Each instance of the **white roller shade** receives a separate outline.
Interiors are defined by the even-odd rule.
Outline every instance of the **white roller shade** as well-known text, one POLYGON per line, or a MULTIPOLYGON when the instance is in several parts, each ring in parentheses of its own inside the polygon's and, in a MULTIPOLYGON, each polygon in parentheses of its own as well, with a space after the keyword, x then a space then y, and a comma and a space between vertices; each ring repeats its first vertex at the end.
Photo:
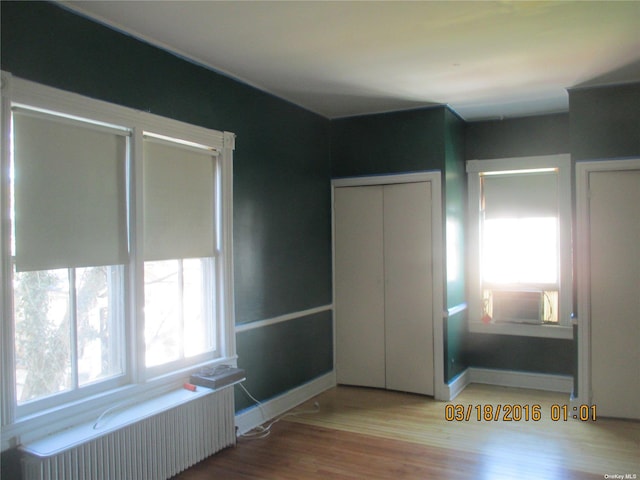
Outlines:
POLYGON ((556 171, 543 172, 489 175, 482 175, 482 190, 484 201, 484 211, 486 219, 503 218, 549 217, 558 217, 558 180, 556 171))
POLYGON ((74 267, 123 264, 128 261, 125 169, 126 165, 126 139, 121 132, 113 132, 106 128, 45 115, 18 112, 14 112, 15 219, 16 267, 18 271, 27 271, 74 267))
POLYGON ((145 140, 144 145, 143 181, 144 221, 144 256, 147 261, 169 259, 210 257, 214 255, 215 247, 215 206, 214 202, 215 182, 215 158, 211 152, 153 140, 145 140))

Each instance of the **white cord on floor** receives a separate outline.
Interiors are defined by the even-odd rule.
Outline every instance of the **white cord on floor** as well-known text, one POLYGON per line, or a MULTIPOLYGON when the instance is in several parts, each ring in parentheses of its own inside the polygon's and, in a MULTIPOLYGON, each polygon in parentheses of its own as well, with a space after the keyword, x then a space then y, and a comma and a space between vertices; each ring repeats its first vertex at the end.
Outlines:
MULTIPOLYGON (((320 407, 318 402, 314 402, 314 410, 305 410, 288 412, 277 417, 270 422, 264 425, 261 425, 239 436, 242 438, 253 439, 259 439, 266 438, 271 432, 271 427, 282 419, 291 416, 295 416, 305 414, 311 414, 320 412, 320 407)), ((262 412, 263 418, 267 417, 263 407, 263 404, 252 395, 241 382, 239 385, 248 396, 255 402, 262 412)))

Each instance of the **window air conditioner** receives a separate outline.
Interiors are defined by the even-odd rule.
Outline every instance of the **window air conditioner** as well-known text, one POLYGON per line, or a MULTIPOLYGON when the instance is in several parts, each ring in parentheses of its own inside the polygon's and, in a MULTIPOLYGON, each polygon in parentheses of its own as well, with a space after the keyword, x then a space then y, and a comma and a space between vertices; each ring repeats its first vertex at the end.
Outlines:
POLYGON ((521 323, 534 324, 542 324, 544 320, 544 307, 543 292, 538 290, 519 291, 501 290, 492 290, 493 317, 496 322, 521 323))

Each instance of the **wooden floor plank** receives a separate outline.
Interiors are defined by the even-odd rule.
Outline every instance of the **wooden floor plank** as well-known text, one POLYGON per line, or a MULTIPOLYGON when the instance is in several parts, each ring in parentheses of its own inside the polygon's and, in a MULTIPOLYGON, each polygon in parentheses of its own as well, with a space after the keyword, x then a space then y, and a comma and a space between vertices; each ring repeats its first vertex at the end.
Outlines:
POLYGON ((380 390, 345 387, 332 389, 299 407, 298 411, 309 411, 316 400, 320 405, 319 413, 288 417, 273 426, 271 434, 263 439, 239 439, 238 445, 217 454, 176 477, 181 480, 223 479, 228 480, 263 479, 414 479, 437 478, 511 479, 601 479, 608 475, 634 475, 640 479, 640 422, 600 419, 593 422, 553 421, 549 418, 551 405, 568 403, 566 395, 528 390, 472 385, 451 403, 470 406, 503 404, 540 405, 541 418, 538 422, 476 421, 447 422, 444 417, 446 404, 427 397, 380 390))

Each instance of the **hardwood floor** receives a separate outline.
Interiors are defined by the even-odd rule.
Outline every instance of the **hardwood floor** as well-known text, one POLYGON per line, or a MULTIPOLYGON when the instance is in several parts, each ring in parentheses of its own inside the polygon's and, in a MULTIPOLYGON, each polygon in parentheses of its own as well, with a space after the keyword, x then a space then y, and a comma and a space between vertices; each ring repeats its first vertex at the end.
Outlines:
POLYGON ((445 415, 454 411, 447 403, 435 401, 428 397, 371 389, 339 386, 324 393, 296 409, 309 411, 316 400, 320 405, 319 413, 287 417, 273 425, 270 435, 262 439, 239 439, 236 447, 225 450, 175 477, 180 480, 234 479, 429 479, 433 478, 492 479, 590 479, 617 478, 640 479, 640 422, 598 418, 594 421, 584 422, 572 419, 555 421, 551 419, 551 406, 569 404, 565 394, 479 385, 471 385, 450 404, 464 406, 465 416, 469 405, 471 414, 469 421, 445 421, 445 415), (524 421, 507 421, 501 413, 497 421, 484 419, 484 405, 492 405, 492 419, 498 405, 540 406, 540 419, 524 421), (478 421, 476 406, 480 406, 482 420, 478 421))

